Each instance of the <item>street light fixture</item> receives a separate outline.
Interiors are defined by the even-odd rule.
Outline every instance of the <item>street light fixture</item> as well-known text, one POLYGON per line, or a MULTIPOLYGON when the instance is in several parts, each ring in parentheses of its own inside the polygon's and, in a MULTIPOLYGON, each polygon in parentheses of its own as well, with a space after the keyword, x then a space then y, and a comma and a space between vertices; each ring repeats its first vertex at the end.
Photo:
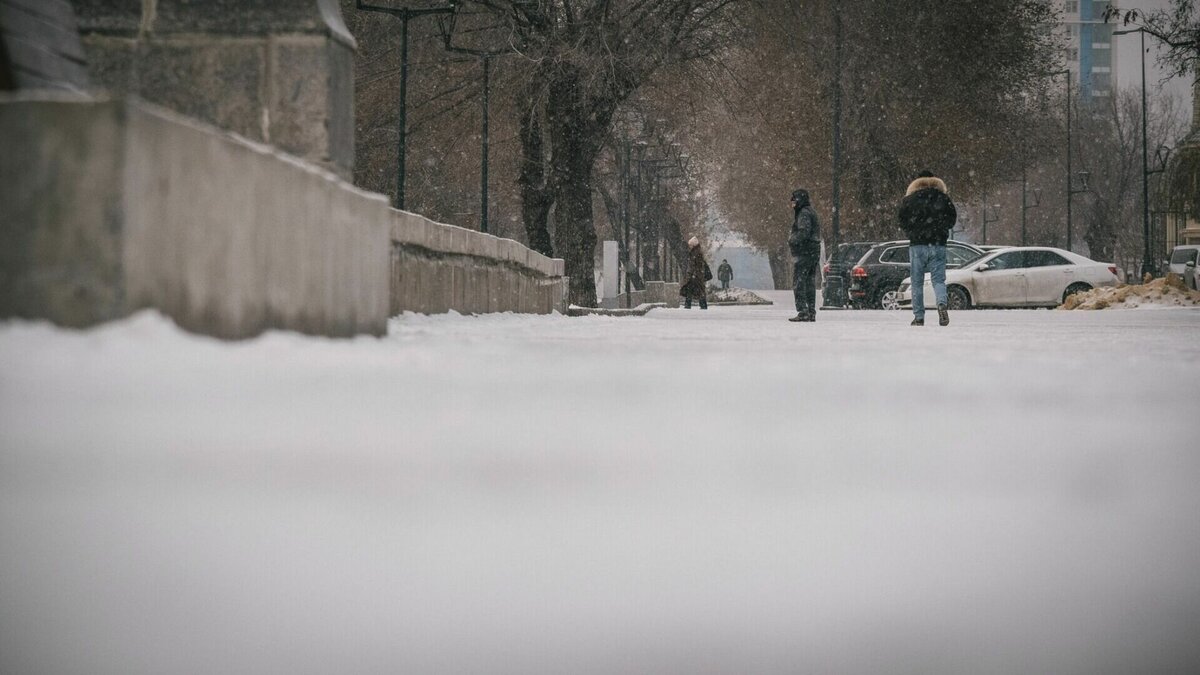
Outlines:
POLYGON ((383 13, 398 17, 401 21, 400 83, 398 125, 398 148, 397 152, 398 162, 396 192, 394 202, 396 209, 404 209, 406 198, 406 179, 407 88, 409 60, 408 55, 408 25, 410 20, 424 16, 450 13, 454 11, 454 5, 424 8, 395 7, 367 4, 360 0, 356 0, 356 10, 383 13))

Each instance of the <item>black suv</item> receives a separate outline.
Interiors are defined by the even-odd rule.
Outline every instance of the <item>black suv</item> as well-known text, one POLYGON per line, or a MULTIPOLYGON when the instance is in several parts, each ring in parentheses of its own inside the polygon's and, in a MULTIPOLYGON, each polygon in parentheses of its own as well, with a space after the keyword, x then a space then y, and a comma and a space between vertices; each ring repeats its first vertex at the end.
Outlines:
POLYGON ((824 282, 822 288, 823 308, 846 308, 852 305, 849 293, 851 282, 850 271, 858 262, 878 242, 849 242, 839 244, 833 252, 823 269, 824 282))
MULTIPOLYGON (((906 239, 878 244, 871 248, 850 271, 850 299, 854 308, 899 309, 897 290, 902 280, 910 277, 909 243, 906 239)), ((947 242, 947 269, 956 269, 983 254, 982 250, 975 246, 954 240, 947 242)))

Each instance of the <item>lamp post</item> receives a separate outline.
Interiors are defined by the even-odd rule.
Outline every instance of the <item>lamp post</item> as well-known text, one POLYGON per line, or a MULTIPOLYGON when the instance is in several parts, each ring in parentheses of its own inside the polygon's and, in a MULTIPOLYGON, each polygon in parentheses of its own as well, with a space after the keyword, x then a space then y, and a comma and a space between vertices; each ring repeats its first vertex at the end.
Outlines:
POLYGON ((401 19, 400 83, 398 125, 398 148, 397 152, 398 162, 396 192, 393 205, 398 209, 404 209, 406 198, 406 153, 407 113, 406 109, 408 70, 408 25, 410 20, 424 16, 451 13, 455 10, 453 5, 418 9, 401 7, 393 7, 365 4, 360 0, 356 0, 356 10, 390 14, 401 19))
POLYGON ((489 108, 490 86, 490 59, 510 53, 510 50, 486 50, 461 47, 452 44, 458 9, 458 0, 453 0, 450 5, 449 22, 444 22, 439 18, 439 28, 443 38, 445 49, 451 52, 472 55, 480 59, 482 70, 482 95, 481 99, 482 113, 481 144, 481 188, 480 195, 481 203, 479 228, 481 232, 488 233, 489 229, 489 108))
POLYGON ((1034 201, 1031 205, 1028 201, 1027 176, 1027 168, 1025 160, 1023 155, 1022 162, 1022 176, 1021 180, 1022 188, 1021 234, 1021 246, 1027 246, 1027 210, 1040 206, 1041 194, 1041 190, 1036 188, 1033 190, 1034 197, 1034 201))
POLYGON ((1046 74, 1051 77, 1061 75, 1066 75, 1066 94, 1065 98, 1066 116, 1066 178, 1067 238, 1066 247, 1068 251, 1073 249, 1073 232, 1072 199, 1073 195, 1087 190, 1086 176, 1083 181, 1083 187, 1077 190, 1073 188, 1072 183, 1072 81, 1070 68, 1046 74))
POLYGON ((1145 30, 1142 26, 1138 28, 1112 32, 1113 36, 1125 35, 1136 32, 1141 34, 1141 84, 1142 150, 1143 184, 1143 223, 1144 249, 1142 274, 1149 272, 1153 275, 1156 270, 1151 256, 1150 237, 1150 225, 1148 195, 1148 180, 1150 173, 1148 166, 1147 135, 1147 106, 1145 76, 1145 30))
POLYGON ((987 245, 987 225, 992 222, 999 221, 999 204, 993 205, 993 215, 989 217, 987 209, 986 198, 985 193, 981 209, 982 235, 982 245, 987 245))

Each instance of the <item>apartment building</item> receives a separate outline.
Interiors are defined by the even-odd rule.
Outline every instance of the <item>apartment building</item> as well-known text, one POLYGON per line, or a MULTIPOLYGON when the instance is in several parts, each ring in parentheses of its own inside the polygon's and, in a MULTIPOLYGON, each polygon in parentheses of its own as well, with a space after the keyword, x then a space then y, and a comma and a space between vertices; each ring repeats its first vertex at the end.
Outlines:
POLYGON ((1113 24, 1104 23, 1103 12, 1107 2, 1103 0, 1063 0, 1063 27, 1067 38, 1067 64, 1078 87, 1081 104, 1103 104, 1110 100, 1117 87, 1117 61, 1113 48, 1113 24))

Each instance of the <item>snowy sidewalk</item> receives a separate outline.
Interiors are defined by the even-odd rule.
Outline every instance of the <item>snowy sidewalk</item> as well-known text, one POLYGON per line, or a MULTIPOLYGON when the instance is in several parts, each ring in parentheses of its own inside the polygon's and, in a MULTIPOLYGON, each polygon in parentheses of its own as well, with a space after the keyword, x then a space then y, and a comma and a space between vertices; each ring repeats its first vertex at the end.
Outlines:
POLYGON ((0 672, 111 673, 381 673, 1148 672, 1200 670, 1200 526, 1200 461, 1196 385, 1200 378, 1200 310, 953 312, 951 327, 912 328, 902 312, 821 312, 815 324, 789 324, 789 293, 771 306, 652 311, 645 317, 400 317, 384 339, 324 340, 277 333, 235 344, 190 336, 151 313, 82 334, 24 322, 0 324, 0 672))

